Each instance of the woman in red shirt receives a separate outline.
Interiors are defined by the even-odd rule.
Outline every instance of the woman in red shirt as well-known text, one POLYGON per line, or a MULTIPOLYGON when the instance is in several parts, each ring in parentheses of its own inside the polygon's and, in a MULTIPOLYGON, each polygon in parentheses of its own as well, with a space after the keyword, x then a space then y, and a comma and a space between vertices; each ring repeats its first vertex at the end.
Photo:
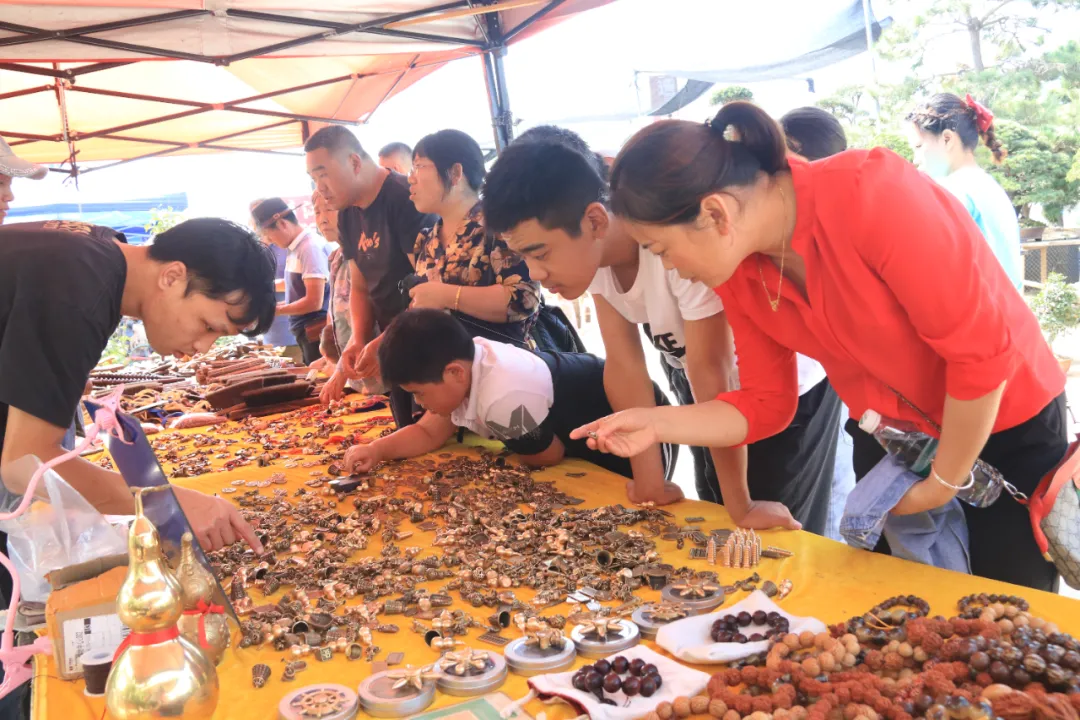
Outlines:
MULTIPOLYGON (((723 300, 735 338, 741 388, 694 406, 629 410, 581 429, 600 450, 631 456, 654 441, 721 447, 753 442, 785 428, 797 405, 795 351, 819 360, 854 418, 870 409, 914 424, 929 435, 940 435, 909 403, 942 427, 931 478, 915 484, 893 511, 896 515, 920 512, 946 504, 966 481, 978 456, 995 466, 1020 490, 1028 493, 1061 458, 1067 446, 1062 373, 1031 311, 1011 283, 967 212, 952 195, 889 150, 852 150, 812 164, 787 156, 783 133, 770 117, 751 103, 730 103, 709 124, 662 120, 637 133, 621 151, 610 175, 614 211, 628 220, 632 236, 685 277, 709 283, 723 300)), ((1057 573, 1036 548, 1025 509, 1005 494, 984 510, 964 505, 970 536, 971 566, 974 574, 1052 590, 1057 573)), ((854 427, 856 474, 863 477, 884 454, 872 438, 854 427)))

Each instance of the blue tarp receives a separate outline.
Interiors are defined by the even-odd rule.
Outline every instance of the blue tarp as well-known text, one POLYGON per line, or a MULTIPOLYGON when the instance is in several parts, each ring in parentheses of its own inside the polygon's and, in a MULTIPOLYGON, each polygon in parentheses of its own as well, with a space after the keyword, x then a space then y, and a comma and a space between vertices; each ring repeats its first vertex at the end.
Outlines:
POLYGON ((123 232, 131 244, 143 244, 150 238, 145 226, 151 219, 150 210, 170 208, 177 211, 185 210, 189 205, 186 193, 179 193, 152 198, 110 202, 84 203, 59 203, 35 206, 16 206, 8 211, 8 222, 28 222, 44 220, 77 220, 107 227, 123 232))

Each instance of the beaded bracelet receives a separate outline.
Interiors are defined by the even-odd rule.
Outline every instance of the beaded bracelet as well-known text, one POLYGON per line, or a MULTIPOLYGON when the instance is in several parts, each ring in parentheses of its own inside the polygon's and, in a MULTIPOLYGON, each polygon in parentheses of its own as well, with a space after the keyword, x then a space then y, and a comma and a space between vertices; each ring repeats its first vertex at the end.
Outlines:
POLYGON ((1022 612, 1028 612, 1030 605, 1024 598, 1013 595, 979 593, 963 597, 958 602, 959 617, 967 619, 977 619, 988 609, 992 610, 997 616, 994 620, 1004 617, 1012 617, 1022 612))
POLYGON ((582 667, 572 677, 572 684, 574 688, 584 692, 593 692, 602 704, 616 705, 614 701, 604 697, 603 692, 612 694, 622 691, 627 699, 624 705, 628 705, 632 697, 639 695, 646 698, 651 697, 664 683, 657 666, 637 657, 632 662, 622 656, 617 656, 610 661, 603 659, 582 667), (620 677, 628 673, 630 677, 620 677))
POLYGON ((776 612, 767 612, 760 610, 752 614, 745 611, 736 614, 728 614, 721 617, 712 624, 710 635, 715 642, 726 643, 731 642, 743 644, 750 642, 756 642, 787 634, 790 626, 788 619, 784 616, 776 612), (765 633, 752 633, 748 637, 742 629, 747 629, 751 626, 769 628, 765 633))

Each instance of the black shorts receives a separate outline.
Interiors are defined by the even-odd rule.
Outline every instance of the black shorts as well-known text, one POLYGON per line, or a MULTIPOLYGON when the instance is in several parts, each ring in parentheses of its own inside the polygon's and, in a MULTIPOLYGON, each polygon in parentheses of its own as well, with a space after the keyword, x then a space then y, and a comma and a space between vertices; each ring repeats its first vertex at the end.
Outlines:
MULTIPOLYGON (((604 361, 588 353, 565 353, 541 351, 536 353, 548 366, 552 374, 554 393, 554 399, 548 415, 540 425, 540 431, 522 439, 506 442, 507 449, 520 454, 530 455, 545 451, 556 436, 564 444, 566 456, 586 460, 624 477, 633 478, 629 460, 590 449, 585 439, 570 440, 570 431, 613 413, 604 388, 604 361)), ((671 481, 679 446, 664 445, 662 451, 666 480, 671 481)), ((671 404, 654 382, 654 389, 657 406, 671 404)))

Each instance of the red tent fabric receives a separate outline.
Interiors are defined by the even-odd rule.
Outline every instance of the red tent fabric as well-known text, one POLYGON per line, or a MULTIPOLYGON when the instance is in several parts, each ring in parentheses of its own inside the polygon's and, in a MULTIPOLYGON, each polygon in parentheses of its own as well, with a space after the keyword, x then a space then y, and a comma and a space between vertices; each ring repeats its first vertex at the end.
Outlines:
POLYGON ((147 156, 230 150, 282 151, 300 146, 306 134, 326 122, 358 124, 368 120, 382 102, 451 60, 500 49, 610 0, 458 0, 434 5, 432 0, 387 0, 362 5, 348 0, 320 0, 317 11, 294 0, 48 0, 32 3, 0 0, 0 132, 24 158, 45 163, 127 160, 147 156))

